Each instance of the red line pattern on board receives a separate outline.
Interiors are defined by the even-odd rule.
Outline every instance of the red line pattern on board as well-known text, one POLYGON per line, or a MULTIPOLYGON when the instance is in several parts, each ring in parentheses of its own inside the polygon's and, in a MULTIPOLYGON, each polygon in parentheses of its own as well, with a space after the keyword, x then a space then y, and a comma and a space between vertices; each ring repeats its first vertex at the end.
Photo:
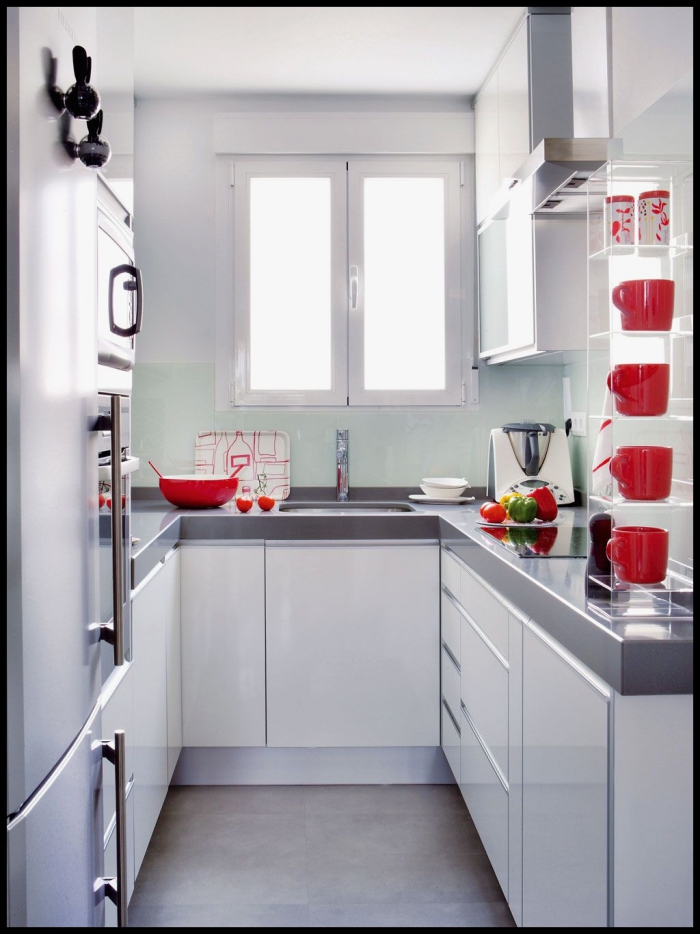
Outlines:
POLYGON ((254 487, 260 483, 261 477, 265 478, 266 494, 278 500, 289 498, 290 492, 290 440, 287 432, 262 430, 250 431, 233 430, 229 431, 208 431, 198 433, 195 440, 195 474, 229 474, 238 466, 242 467, 237 476, 243 482, 248 482, 254 487))

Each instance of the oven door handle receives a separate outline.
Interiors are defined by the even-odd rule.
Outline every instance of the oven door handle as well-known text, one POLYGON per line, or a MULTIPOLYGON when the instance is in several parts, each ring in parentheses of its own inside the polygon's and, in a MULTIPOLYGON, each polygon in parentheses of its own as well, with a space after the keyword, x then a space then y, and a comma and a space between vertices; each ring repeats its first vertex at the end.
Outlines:
POLYGON ((110 398, 111 437, 110 456, 112 513, 111 520, 113 616, 112 624, 102 624, 100 628, 100 638, 114 646, 114 666, 123 666, 125 661, 124 646, 124 622, 123 599, 124 575, 124 555, 123 534, 124 514, 122 506, 121 434, 121 397, 113 394, 110 398))
MULTIPOLYGON (((121 468, 121 476, 123 477, 140 469, 140 462, 139 458, 129 456, 120 460, 121 468)), ((109 482, 111 481, 111 464, 107 465, 99 465, 98 472, 99 480, 109 482)))
POLYGON ((142 273, 140 269, 130 264, 122 264, 110 270, 109 283, 108 309, 110 330, 113 334, 123 337, 132 337, 141 332, 143 312, 143 290, 142 273), (124 282, 124 289, 136 292, 136 319, 131 326, 124 328, 116 324, 114 317, 114 288, 116 277, 122 274, 127 274, 135 278, 135 282, 130 281, 124 282))

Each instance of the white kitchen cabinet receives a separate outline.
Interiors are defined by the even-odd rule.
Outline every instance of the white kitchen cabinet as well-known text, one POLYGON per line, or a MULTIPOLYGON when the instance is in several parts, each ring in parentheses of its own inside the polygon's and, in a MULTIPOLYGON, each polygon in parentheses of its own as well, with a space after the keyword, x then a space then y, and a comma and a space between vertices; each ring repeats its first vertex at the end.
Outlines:
POLYGON ((174 628, 171 622, 176 611, 175 596, 177 591, 179 569, 175 554, 171 552, 134 593, 132 602, 133 651, 134 743, 134 829, 135 873, 138 873, 165 798, 169 782, 168 761, 169 734, 168 729, 168 690, 167 649, 169 628, 174 628))
POLYGON ((467 715, 466 710, 462 707, 460 724, 461 730, 461 758, 460 789, 502 890, 507 899, 509 880, 508 833, 509 796, 507 784, 486 751, 484 743, 477 735, 473 723, 467 715))
POLYGON ((532 150, 545 137, 571 137, 573 133, 573 93, 571 67, 571 31, 569 14, 527 13, 520 22, 474 102, 475 122, 476 223, 481 223, 505 197, 510 181, 532 150))
POLYGON ((530 620, 523 629, 522 771, 522 926, 608 926, 608 735, 610 688, 530 620))
POLYGON ((443 698, 441 710, 441 742, 442 748, 455 780, 458 785, 460 784, 461 764, 461 739, 459 725, 459 710, 456 714, 452 712, 443 698))
POLYGON ((181 664, 181 622, 180 589, 181 584, 180 549, 176 549, 169 558, 166 582, 167 589, 166 662, 167 684, 167 777, 170 784, 183 744, 182 733, 182 687, 181 664))
POLYGON ((461 626, 462 656, 461 675, 461 700, 503 776, 508 779, 508 690, 509 673, 506 660, 495 653, 469 618, 463 617, 461 626))
POLYGON ((267 713, 268 745, 280 747, 345 747, 438 746, 440 742, 440 710, 439 547, 431 544, 332 544, 281 543, 266 547, 267 713))
POLYGON ((181 548, 182 711, 183 746, 188 747, 264 746, 266 741, 265 724, 265 551, 262 545, 227 545, 186 545, 181 548))

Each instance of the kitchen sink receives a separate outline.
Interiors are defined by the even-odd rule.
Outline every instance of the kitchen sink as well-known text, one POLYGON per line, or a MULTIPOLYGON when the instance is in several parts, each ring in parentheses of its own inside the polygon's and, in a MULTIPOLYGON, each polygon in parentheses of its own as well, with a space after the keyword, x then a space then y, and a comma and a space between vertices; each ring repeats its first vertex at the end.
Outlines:
POLYGON ((291 503, 282 503, 278 505, 279 512, 288 512, 303 515, 371 515, 401 513, 414 513, 418 511, 411 505, 403 503, 359 502, 326 502, 322 503, 306 502, 295 502, 291 503))

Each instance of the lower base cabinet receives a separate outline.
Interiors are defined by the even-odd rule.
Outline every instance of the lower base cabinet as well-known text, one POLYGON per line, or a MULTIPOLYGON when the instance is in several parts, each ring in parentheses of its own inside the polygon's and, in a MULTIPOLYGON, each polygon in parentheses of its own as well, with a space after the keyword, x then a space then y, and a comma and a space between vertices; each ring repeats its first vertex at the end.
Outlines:
POLYGON ((531 621, 523 628, 522 763, 522 926, 603 927, 608 925, 608 744, 611 689, 580 664, 563 656, 557 644, 545 637, 531 621))
POLYGON ((267 715, 268 746, 307 747, 439 746, 440 718, 439 545, 318 543, 311 545, 282 543, 266 547, 267 715))
POLYGON ((134 734, 134 859, 136 876, 139 871, 166 795, 169 782, 169 748, 171 760, 177 750, 171 743, 177 742, 179 714, 177 708, 179 669, 173 664, 168 674, 168 647, 179 627, 179 596, 180 580, 178 551, 169 554, 134 593, 132 601, 134 734), (176 724, 169 734, 168 721, 169 706, 168 693, 169 684, 171 693, 170 710, 176 724))

